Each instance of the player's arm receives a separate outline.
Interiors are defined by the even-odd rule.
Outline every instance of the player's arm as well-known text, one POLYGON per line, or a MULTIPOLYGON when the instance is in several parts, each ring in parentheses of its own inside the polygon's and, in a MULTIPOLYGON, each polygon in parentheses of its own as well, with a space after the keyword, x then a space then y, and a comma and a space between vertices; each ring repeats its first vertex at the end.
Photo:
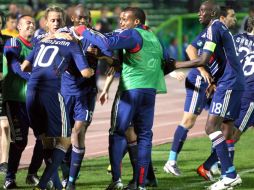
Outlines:
POLYGON ((35 47, 26 58, 21 65, 21 70, 24 72, 31 72, 32 70, 32 64, 35 52, 35 47))
POLYGON ((76 65, 80 72, 83 77, 88 78, 89 78, 94 75, 94 70, 89 67, 87 60, 84 56, 79 45, 77 43, 73 42, 71 47, 70 48, 70 52, 74 60, 76 65))
POLYGON ((8 40, 5 45, 4 48, 4 56, 5 56, 7 60, 8 68, 12 70, 14 73, 18 75, 22 78, 26 80, 29 80, 30 74, 22 71, 21 68, 21 63, 19 58, 20 56, 21 49, 21 45, 18 41, 13 38, 9 40, 8 40))
POLYGON ((111 73, 111 74, 107 76, 103 89, 103 90, 100 95, 99 98, 99 100, 102 106, 106 101, 107 104, 108 100, 109 96, 108 97, 108 92, 111 85, 113 81, 114 77, 114 74, 116 73, 111 73))
MULTIPOLYGON (((186 48, 186 52, 190 60, 193 60, 198 58, 198 51, 196 47, 191 44, 186 48)), ((199 71, 205 82, 208 82, 210 84, 212 80, 212 79, 211 75, 206 71, 204 67, 197 67, 197 68, 199 71)))
POLYGON ((89 31, 85 26, 81 26, 77 28, 76 33, 83 36, 84 38, 89 40, 93 44, 97 46, 101 49, 113 50, 120 49, 126 49, 130 50, 135 49, 140 49, 142 45, 142 39, 138 32, 133 29, 125 30, 122 32, 118 34, 117 33, 112 35, 113 36, 106 36, 96 31, 90 29, 89 31))

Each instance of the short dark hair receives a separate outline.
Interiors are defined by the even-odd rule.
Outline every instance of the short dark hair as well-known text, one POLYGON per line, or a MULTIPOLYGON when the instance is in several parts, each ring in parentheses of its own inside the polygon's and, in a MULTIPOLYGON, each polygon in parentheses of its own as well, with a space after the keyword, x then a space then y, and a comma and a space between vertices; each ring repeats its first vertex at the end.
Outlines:
POLYGON ((220 6, 220 9, 219 16, 223 16, 226 17, 228 15, 228 11, 232 9, 233 11, 233 8, 229 6, 220 6))
POLYGON ((10 19, 17 19, 17 16, 15 14, 9 13, 8 15, 7 13, 6 20, 8 21, 10 19))
POLYGON ((145 24, 146 18, 146 16, 144 12, 141 8, 135 7, 128 7, 124 9, 123 12, 131 11, 136 19, 139 19, 141 24, 145 24))
POLYGON ((253 16, 249 16, 251 17, 248 17, 247 23, 247 27, 246 31, 250 33, 250 31, 251 33, 254 27, 254 17, 253 16))
POLYGON ((30 15, 26 14, 27 15, 23 15, 19 17, 17 23, 19 23, 21 19, 23 19, 25 17, 29 17, 34 18, 30 15))

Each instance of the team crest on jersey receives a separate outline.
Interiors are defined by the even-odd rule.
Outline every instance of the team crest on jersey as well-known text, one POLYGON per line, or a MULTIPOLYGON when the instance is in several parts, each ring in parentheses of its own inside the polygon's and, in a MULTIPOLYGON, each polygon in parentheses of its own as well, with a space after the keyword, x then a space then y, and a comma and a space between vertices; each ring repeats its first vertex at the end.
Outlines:
POLYGON ((202 47, 203 46, 203 42, 200 40, 199 39, 197 43, 198 47, 202 47))

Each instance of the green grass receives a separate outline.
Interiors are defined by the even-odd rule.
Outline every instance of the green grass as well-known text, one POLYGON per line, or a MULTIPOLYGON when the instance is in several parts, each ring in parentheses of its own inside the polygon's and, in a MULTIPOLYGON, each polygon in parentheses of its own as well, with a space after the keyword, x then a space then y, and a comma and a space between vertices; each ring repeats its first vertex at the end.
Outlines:
MULTIPOLYGON (((182 177, 175 177, 169 174, 164 173, 162 169, 168 157, 168 152, 171 144, 166 144, 153 147, 153 163, 156 170, 156 175, 160 186, 156 188, 149 188, 147 189, 168 190, 193 190, 204 189, 212 183, 204 181, 196 174, 196 168, 206 159, 210 152, 210 142, 206 136, 202 138, 196 138, 187 140, 179 158, 178 164, 182 172, 182 177)), ((254 129, 251 129, 242 136, 240 141, 236 144, 235 165, 244 182, 240 187, 234 188, 241 190, 249 190, 254 189, 254 129)), ((84 161, 82 166, 80 179, 77 182, 77 189, 97 190, 101 190, 106 188, 110 181, 111 177, 105 173, 108 165, 108 157, 102 157, 100 158, 92 159, 84 161)), ((123 174, 122 178, 125 185, 131 178, 131 168, 127 155, 123 162, 123 174)), ((22 187, 19 189, 33 189, 25 185, 26 170, 19 170, 17 177, 17 184, 22 187)), ((0 175, 0 182, 2 185, 4 176, 0 175)))

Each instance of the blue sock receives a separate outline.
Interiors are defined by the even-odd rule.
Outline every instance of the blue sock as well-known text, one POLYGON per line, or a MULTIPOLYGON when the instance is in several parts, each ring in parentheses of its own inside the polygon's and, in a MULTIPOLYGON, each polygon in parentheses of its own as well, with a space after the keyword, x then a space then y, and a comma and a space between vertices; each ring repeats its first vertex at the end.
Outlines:
POLYGON ((54 185, 55 189, 60 190, 58 189, 62 189, 62 185, 59 177, 58 170, 55 170, 51 177, 51 179, 54 185))
POLYGON ((218 157, 215 149, 212 149, 212 151, 209 157, 208 158, 203 164, 204 169, 208 170, 209 171, 211 169, 212 165, 216 163, 218 161, 218 157))
POLYGON ((38 185, 40 188, 45 189, 46 189, 47 184, 50 179, 54 173, 58 168, 63 160, 65 155, 65 152, 63 150, 56 148, 54 149, 53 150, 52 155, 49 162, 48 163, 44 171, 42 177, 41 175, 40 181, 38 185))
POLYGON ((231 178, 235 178, 236 176, 236 174, 235 167, 233 166, 231 158, 229 156, 227 145, 224 137, 221 131, 217 131, 209 135, 209 138, 212 140, 213 146, 216 150, 217 155, 221 163, 221 167, 222 173, 223 175, 225 173, 227 177, 231 178))
POLYGON ((226 141, 229 153, 230 158, 231 158, 233 164, 234 156, 235 146, 234 148, 235 141, 233 140, 228 140, 226 141))
POLYGON ((176 130, 174 135, 174 139, 172 144, 171 149, 169 156, 169 159, 167 160, 175 160, 176 162, 177 158, 177 157, 180 152, 187 137, 187 134, 189 130, 185 128, 180 125, 179 124, 176 130))
POLYGON ((72 148, 71 161, 69 177, 68 183, 69 182, 73 184, 75 184, 76 181, 79 173, 82 162, 85 152, 85 148, 81 148, 75 147, 73 144, 72 148))
POLYGON ((115 181, 119 180, 119 179, 121 176, 121 165, 122 157, 126 147, 126 139, 124 135, 120 135, 116 133, 113 135, 109 135, 109 156, 112 172, 112 180, 115 181))

